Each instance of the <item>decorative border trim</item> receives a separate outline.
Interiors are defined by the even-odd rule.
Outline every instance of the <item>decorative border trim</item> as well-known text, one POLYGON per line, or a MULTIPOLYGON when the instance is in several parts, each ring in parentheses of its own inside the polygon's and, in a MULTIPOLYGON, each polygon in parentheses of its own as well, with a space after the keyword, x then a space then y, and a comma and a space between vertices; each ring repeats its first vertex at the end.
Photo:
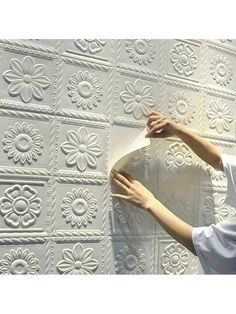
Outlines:
POLYGON ((113 124, 122 125, 120 126, 135 127, 142 128, 146 126, 146 121, 136 121, 132 119, 120 117, 118 117, 114 119, 113 124))
POLYGON ((214 41, 210 40, 204 40, 204 41, 209 48, 211 48, 221 51, 221 52, 230 54, 234 56, 236 55, 236 48, 235 48, 231 46, 226 46, 222 44, 219 42, 214 41))
POLYGON ((94 114, 86 112, 76 111, 78 112, 67 109, 65 109, 57 111, 56 115, 58 116, 65 117, 82 119, 96 121, 100 122, 109 123, 109 120, 105 115, 101 114, 94 114))
POLYGON ((54 114, 54 110, 52 109, 48 106, 36 105, 35 103, 34 105, 30 104, 24 104, 20 102, 16 102, 4 99, 0 99, 0 108, 5 109, 19 110, 24 111, 28 111, 36 113, 53 114, 54 114))
POLYGON ((163 80, 167 85, 180 87, 195 91, 200 91, 201 87, 202 86, 198 83, 193 82, 189 82, 186 80, 179 78, 171 76, 167 74, 168 75, 165 75, 163 80))
POLYGON ((74 124, 79 126, 96 127, 103 129, 107 128, 108 126, 108 124, 104 122, 96 122, 85 120, 81 120, 76 118, 72 118, 59 116, 58 115, 57 120, 64 124, 74 124))
MULTIPOLYGON (((41 179, 39 178, 45 179, 47 175, 48 176, 51 176, 51 173, 44 168, 40 169, 36 169, 32 168, 28 169, 18 168, 10 168, 0 167, 0 174, 15 175, 29 175, 33 176, 37 175, 37 179, 41 179), (46 176, 44 177, 39 177, 41 176, 46 176)), ((29 178, 28 176, 27 178, 29 178)))
POLYGON ((49 121, 53 118, 51 116, 43 114, 37 113, 33 113, 24 111, 8 110, 4 109, 0 109, 0 115, 5 116, 15 117, 24 118, 37 119, 45 121, 49 121))
POLYGON ((94 230, 90 229, 92 230, 86 230, 80 231, 82 230, 58 230, 51 235, 54 237, 104 237, 104 233, 102 231, 98 230, 94 230))
POLYGON ((104 71, 106 72, 110 70, 111 66, 111 64, 103 61, 103 62, 99 60, 96 60, 96 63, 92 60, 88 58, 82 57, 77 57, 76 55, 72 55, 67 53, 63 53, 62 60, 67 64, 75 65, 78 66, 87 67, 96 70, 104 71))
POLYGON ((148 70, 141 68, 136 68, 135 66, 131 66, 128 64, 120 63, 122 64, 118 64, 117 69, 118 72, 122 74, 125 74, 131 76, 145 79, 150 81, 154 81, 155 82, 160 80, 161 76, 162 75, 158 72, 156 72, 149 70, 148 70))
POLYGON ((10 237, 5 238, 1 238, 0 236, 0 244, 33 244, 37 244, 35 243, 41 244, 45 243, 45 241, 49 238, 47 237, 14 237, 8 238, 10 237))
POLYGON ((146 241, 153 240, 155 235, 149 235, 151 236, 143 235, 108 235, 108 238, 113 242, 126 242, 127 238, 128 240, 132 240, 137 241, 137 240, 142 241, 146 241))
POLYGON ((78 241, 87 242, 102 242, 100 241, 104 240, 104 236, 88 236, 84 235, 86 236, 71 236, 67 237, 59 236, 53 236, 52 239, 57 243, 73 243, 78 241))
POLYGON ((25 42, 18 40, 0 39, 0 43, 2 43, 11 46, 19 46, 19 47, 31 49, 38 50, 41 52, 47 52, 45 53, 55 54, 57 53, 55 49, 53 48, 47 47, 49 46, 45 46, 38 44, 29 42, 25 42))
MULTIPOLYGON (((32 55, 36 57, 39 57, 47 59, 53 59, 57 58, 56 51, 55 49, 53 53, 50 53, 43 51, 45 48, 41 46, 40 46, 34 49, 38 49, 36 50, 32 49, 32 46, 31 48, 23 47, 27 45, 25 43, 24 46, 20 46, 4 43, 3 44, 1 39, 0 41, 0 47, 4 49, 5 50, 16 52, 24 54, 28 54, 32 55)), ((16 40, 14 43, 18 43, 16 40)), ((19 44, 22 44, 22 42, 19 42, 19 44)))
POLYGON ((107 180, 107 179, 104 175, 98 176, 87 175, 89 176, 87 177, 85 176, 81 177, 77 176, 79 177, 71 178, 71 173, 64 173, 60 172, 60 171, 55 175, 61 175, 55 177, 57 183, 63 183, 82 184, 99 185, 103 185, 107 180), (63 174, 64 174, 65 177, 59 177, 63 174), (67 176, 70 176, 70 177, 66 177, 67 176))

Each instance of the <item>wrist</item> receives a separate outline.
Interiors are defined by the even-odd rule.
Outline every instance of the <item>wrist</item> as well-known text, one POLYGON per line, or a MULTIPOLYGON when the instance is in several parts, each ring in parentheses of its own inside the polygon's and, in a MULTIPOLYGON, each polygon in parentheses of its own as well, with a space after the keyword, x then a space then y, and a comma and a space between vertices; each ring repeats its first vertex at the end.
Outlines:
POLYGON ((186 128, 181 124, 178 123, 178 125, 176 122, 175 127, 175 135, 179 137, 184 133, 186 132, 186 128))
POLYGON ((155 197, 154 196, 150 198, 149 198, 144 205, 144 209, 149 212, 153 212, 152 211, 155 206, 156 201, 157 201, 155 197))

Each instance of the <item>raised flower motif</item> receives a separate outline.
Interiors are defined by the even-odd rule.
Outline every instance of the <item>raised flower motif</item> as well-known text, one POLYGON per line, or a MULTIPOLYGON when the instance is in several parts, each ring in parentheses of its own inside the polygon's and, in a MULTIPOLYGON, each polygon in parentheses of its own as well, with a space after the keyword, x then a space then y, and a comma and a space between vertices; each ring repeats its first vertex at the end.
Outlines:
POLYGON ((171 61, 176 72, 187 77, 193 74, 195 70, 197 67, 197 58, 194 51, 190 45, 182 43, 177 43, 179 44, 175 44, 174 48, 171 50, 170 57, 171 61))
POLYGON ((229 131, 229 123, 232 123, 233 121, 232 115, 231 115, 229 106, 223 103, 221 99, 217 101, 211 100, 210 103, 210 108, 207 112, 207 117, 210 119, 209 124, 210 128, 214 128, 216 129, 218 133, 222 133, 224 131, 229 131))
POLYGON ((106 42, 105 40, 97 39, 78 39, 74 41, 75 46, 80 49, 83 53, 87 53, 94 54, 99 53, 102 49, 104 45, 105 47, 106 42))
POLYGON ((71 130, 67 132, 67 137, 68 141, 64 142, 61 147, 62 151, 67 154, 66 158, 66 162, 68 166, 76 165, 79 171, 83 172, 88 167, 93 168, 97 168, 98 158, 103 152, 102 147, 98 143, 98 138, 97 134, 93 133, 89 134, 87 129, 84 127, 80 127, 77 132, 71 130))
POLYGON ((135 207, 131 205, 128 206, 121 201, 119 201, 115 204, 114 208, 115 212, 118 217, 118 220, 120 224, 124 225, 128 225, 129 229, 131 229, 138 225, 138 224, 142 224, 145 220, 145 217, 143 212, 136 207, 135 207))
POLYGON ((208 196, 207 195, 205 204, 203 208, 203 213, 204 219, 206 224, 209 225, 213 223, 216 223, 224 221, 229 215, 230 217, 230 208, 226 205, 225 204, 225 197, 222 196, 218 193, 214 193, 213 196, 208 196))
POLYGON ((124 109, 125 113, 133 113, 134 117, 137 119, 141 119, 142 116, 148 116, 150 110, 154 105, 156 101, 154 97, 151 96, 152 92, 152 88, 148 85, 144 85, 143 81, 139 79, 137 79, 134 83, 130 82, 126 82, 125 85, 126 91, 123 91, 120 95, 121 100, 124 102, 124 109))
POLYGON ((31 164, 33 160, 37 161, 38 156, 42 154, 43 144, 43 137, 40 135, 38 130, 33 127, 33 125, 28 125, 25 123, 20 124, 16 123, 14 127, 10 126, 7 132, 4 132, 5 138, 2 140, 4 152, 8 153, 8 157, 13 159, 15 163, 20 162, 22 165, 26 163, 31 164))
POLYGON ((143 250, 137 247, 132 247, 125 245, 123 249, 120 250, 118 255, 116 255, 116 263, 115 261, 116 272, 119 274, 141 274, 144 272, 146 263, 146 258, 145 260, 146 255, 144 254, 143 250))
POLYGON ((174 170, 180 167, 183 167, 187 165, 190 166, 192 165, 192 155, 190 152, 190 151, 186 145, 181 143, 175 143, 171 145, 170 145, 169 149, 166 153, 166 164, 169 169, 174 170))
POLYGON ((12 59, 10 63, 11 70, 6 70, 3 74, 4 79, 10 84, 8 87, 8 91, 11 96, 16 96, 20 95, 21 99, 26 103, 30 101, 33 97, 37 100, 42 100, 44 95, 44 90, 50 85, 50 81, 45 75, 45 71, 46 67, 42 64, 35 64, 33 58, 28 56, 21 61, 18 59, 12 59))
POLYGON ((77 107, 81 107, 85 109, 89 108, 90 110, 94 107, 97 107, 98 103, 101 102, 102 97, 103 93, 102 90, 102 86, 100 82, 94 75, 87 72, 87 71, 83 72, 79 71, 77 74, 73 74, 73 77, 69 79, 69 83, 67 87, 69 91, 68 94, 72 99, 72 103, 76 103, 77 107))
POLYGON ((190 97, 186 94, 183 92, 179 92, 179 90, 176 94, 171 97, 170 96, 170 101, 168 105, 170 114, 175 121, 186 125, 188 123, 194 118, 195 108, 190 97))
POLYGON ((82 226, 82 225, 86 227, 89 223, 91 223, 96 216, 97 208, 98 210, 97 202, 93 194, 88 191, 87 189, 83 190, 82 188, 77 189, 79 190, 74 189, 70 192, 67 193, 65 198, 63 200, 63 204, 61 207, 63 212, 63 216, 66 218, 66 222, 70 222, 72 226, 78 225, 76 226, 80 227, 82 226))
POLYGON ((150 64, 153 58, 154 60, 155 49, 155 45, 153 40, 145 39, 133 39, 129 40, 126 40, 125 45, 126 43, 126 50, 129 54, 129 57, 132 58, 135 63, 147 65, 149 62, 150 64))
POLYGON ((36 190, 27 185, 22 186, 18 185, 14 185, 4 191, 4 196, 0 198, 0 213, 4 218, 4 222, 11 227, 16 228, 21 227, 26 228, 34 224, 41 211, 41 205, 42 201, 38 196, 38 194, 36 190))
POLYGON ((56 267, 59 272, 65 275, 69 274, 74 275, 76 275, 81 274, 81 275, 94 273, 100 263, 97 260, 93 258, 94 254, 94 250, 91 248, 87 248, 85 249, 82 244, 79 243, 74 246, 72 250, 68 249, 64 249, 62 255, 63 259, 57 263, 56 267))
POLYGON ((232 68, 228 59, 228 58, 222 55, 217 56, 213 57, 210 68, 211 72, 210 72, 217 84, 221 85, 221 86, 229 84, 232 79, 232 74, 233 76, 232 69, 232 68))
POLYGON ((166 247, 161 257, 161 264, 165 273, 168 274, 179 274, 177 275, 184 273, 189 262, 189 255, 187 251, 182 245, 176 243, 172 243, 166 247))
POLYGON ((16 250, 10 250, 10 254, 4 254, 4 259, 0 261, 0 274, 5 275, 34 275, 38 274, 39 269, 38 260, 35 256, 34 253, 30 253, 28 249, 24 250, 20 248, 16 250))

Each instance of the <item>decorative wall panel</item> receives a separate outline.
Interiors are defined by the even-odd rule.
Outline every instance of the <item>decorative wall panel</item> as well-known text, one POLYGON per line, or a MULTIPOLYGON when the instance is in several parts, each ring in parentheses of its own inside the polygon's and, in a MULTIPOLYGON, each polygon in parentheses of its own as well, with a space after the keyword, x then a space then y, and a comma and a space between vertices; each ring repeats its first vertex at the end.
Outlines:
MULTIPOLYGON (((0 140, 0 274, 196 274, 200 272, 197 258, 165 232, 152 216, 143 210, 123 201, 113 200, 110 196, 111 190, 117 188, 110 181, 108 168, 113 146, 111 135, 113 126, 120 126, 128 134, 131 129, 142 130, 146 125, 148 113, 152 110, 162 112, 175 122, 179 122, 208 139, 225 152, 235 154, 236 80, 234 72, 236 68, 236 40, 159 40, 145 39, 111 40, 96 39, 52 40, 35 39, 31 40, 0 40, 0 121, 2 130, 0 140)), ((169 209, 193 226, 200 226, 222 221, 235 213, 234 209, 225 205, 226 179, 224 175, 203 162, 182 142, 176 138, 154 140, 152 146, 141 149, 126 165, 126 170, 147 186, 169 209)))

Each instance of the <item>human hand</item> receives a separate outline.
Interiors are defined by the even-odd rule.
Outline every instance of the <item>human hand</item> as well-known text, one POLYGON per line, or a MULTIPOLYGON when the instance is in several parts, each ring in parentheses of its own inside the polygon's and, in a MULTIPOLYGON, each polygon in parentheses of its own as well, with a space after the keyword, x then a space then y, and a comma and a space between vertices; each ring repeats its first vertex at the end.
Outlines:
POLYGON ((115 183, 123 189, 126 193, 127 194, 111 194, 111 196, 117 198, 121 199, 126 200, 133 203, 138 206, 143 207, 141 208, 147 209, 149 205, 155 198, 151 192, 142 184, 138 181, 136 180, 130 175, 123 171, 117 172, 114 168, 111 173, 112 173, 112 177, 115 183))
POLYGON ((147 120, 147 125, 149 129, 145 137, 160 138, 164 138, 176 135, 178 129, 178 125, 175 123, 171 121, 165 116, 162 114, 158 112, 151 112, 149 115, 148 122, 147 120))

